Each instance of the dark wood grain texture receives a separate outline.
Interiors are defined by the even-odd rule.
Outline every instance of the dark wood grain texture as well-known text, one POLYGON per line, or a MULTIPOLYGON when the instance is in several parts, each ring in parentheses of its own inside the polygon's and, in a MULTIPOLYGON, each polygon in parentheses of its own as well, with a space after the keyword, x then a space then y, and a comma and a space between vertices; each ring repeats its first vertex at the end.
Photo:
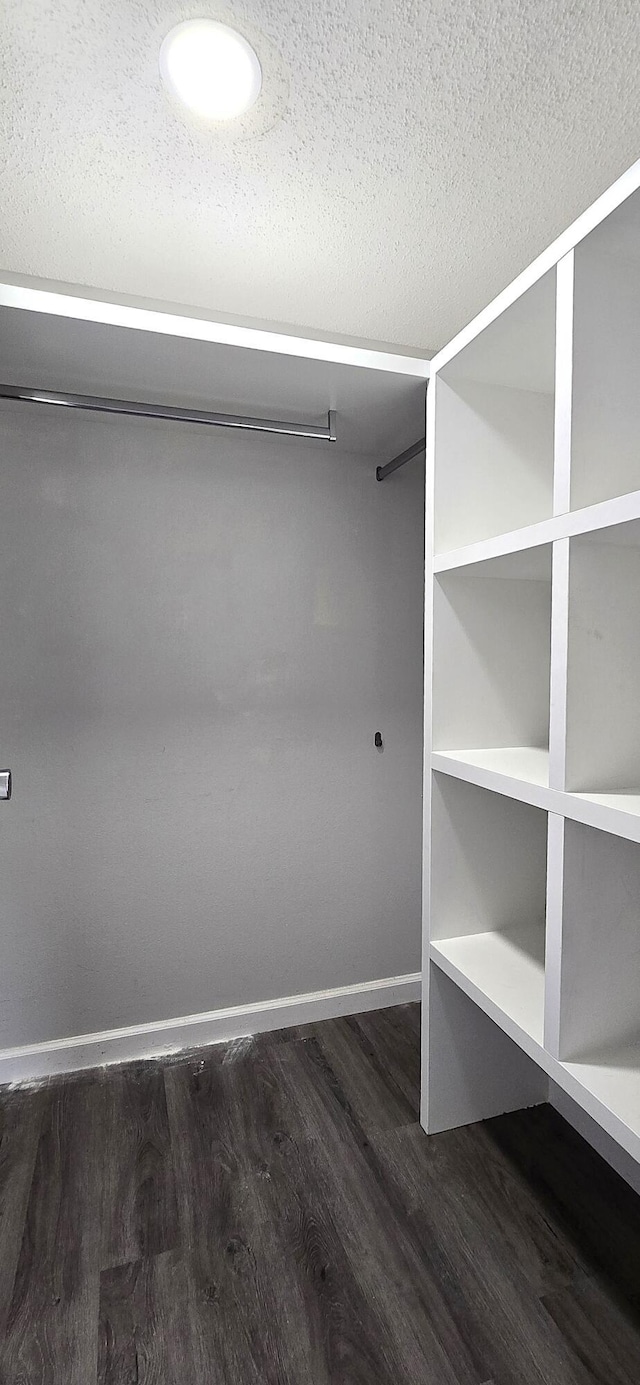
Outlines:
POLYGON ((147 1063, 112 1072, 101 1084, 102 1122, 105 1143, 102 1200, 102 1237, 101 1268, 113 1267, 171 1250, 178 1244, 178 1231, 174 1171, 163 1070, 147 1063))
POLYGON ((0 1092, 0 1385, 325 1385, 637 1385, 640 1380, 640 1201, 551 1109, 544 1106, 427 1139, 417 1123, 419 1082, 419 1007, 400 1007, 243 1040, 160 1062, 122 1066, 14 1092, 0 1092))
POLYGON ((101 1230, 99 1217, 103 1166, 100 1124, 99 1081, 85 1080, 52 1087, 46 1091, 20 1253, 0 1351, 0 1380, 9 1383, 87 1385, 96 1375, 98 1287, 101 1230))
MULTIPOLYGON (((182 1254, 174 1250, 105 1270, 100 1279, 100 1312, 97 1379, 100 1385, 143 1385, 178 1385, 197 1380, 191 1305, 191 1285, 182 1254)), ((218 1378, 211 1372, 212 1382, 218 1378)))
POLYGON ((0 1336, 5 1332, 22 1242, 28 1201, 30 1193, 46 1099, 45 1089, 26 1092, 4 1092, 0 1098, 0 1336))
POLYGON ((395 1044, 374 1043, 355 1019, 339 1019, 326 1026, 318 1026, 316 1040, 356 1115, 363 1130, 373 1127, 392 1128, 399 1125, 415 1123, 419 1115, 418 1105, 419 1091, 411 1082, 411 1073, 398 1082, 399 1054, 395 1044), (389 1055, 385 1062, 385 1046, 389 1055))
POLYGON ((545 1295, 544 1304, 565 1340, 583 1365, 587 1379, 601 1385, 610 1385, 611 1380, 623 1385, 637 1385, 640 1378, 640 1359, 638 1345, 638 1322, 634 1311, 623 1301, 610 1292, 603 1292, 603 1286, 594 1280, 584 1277, 552 1294, 545 1295))

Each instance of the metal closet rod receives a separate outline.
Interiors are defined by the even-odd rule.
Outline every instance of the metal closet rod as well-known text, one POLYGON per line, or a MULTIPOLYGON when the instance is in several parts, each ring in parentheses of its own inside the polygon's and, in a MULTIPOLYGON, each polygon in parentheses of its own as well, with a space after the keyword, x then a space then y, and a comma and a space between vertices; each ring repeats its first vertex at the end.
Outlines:
POLYGON ((388 463, 382 466, 376 467, 376 479, 381 482, 387 477, 425 449, 426 445, 426 437, 423 437, 399 454, 388 463))
POLYGON ((327 426, 296 423, 270 419, 228 414, 85 395, 0 384, 0 398, 28 401, 91 411, 193 423, 217 427, 232 428, 331 442, 336 442, 336 414, 334 410, 328 410, 327 426))
MULTIPOLYGON (((426 437, 422 437, 395 457, 389 463, 376 467, 376 479, 380 482, 425 450, 426 446, 426 437)), ((426 384, 426 390, 428 390, 429 381, 427 379, 426 384)))

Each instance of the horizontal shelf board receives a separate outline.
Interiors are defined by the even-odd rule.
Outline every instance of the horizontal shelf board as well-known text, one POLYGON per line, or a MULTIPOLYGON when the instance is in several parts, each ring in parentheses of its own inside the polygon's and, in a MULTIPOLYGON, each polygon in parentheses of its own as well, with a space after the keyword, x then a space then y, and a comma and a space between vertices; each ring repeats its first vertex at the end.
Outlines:
POLYGON ((640 842, 640 794, 616 793, 593 794, 577 793, 557 793, 553 796, 559 800, 559 806, 552 805, 551 809, 566 817, 598 829, 629 840, 640 842))
POLYGON ((547 797, 538 791, 548 789, 548 752, 545 748, 523 746, 434 752, 432 758, 432 768, 479 785, 545 808, 549 807, 547 797))
POLYGON ((542 1048, 544 1003, 544 927, 542 923, 436 941, 431 943, 431 957, 453 979, 522 1047, 537 1059, 542 1048))
POLYGON ((640 816, 640 792, 635 793, 627 792, 609 792, 607 793, 583 793, 572 795, 573 798, 594 804, 618 813, 626 813, 640 816))
POLYGON ((548 753, 536 747, 509 747, 500 749, 447 751, 432 752, 431 770, 443 773, 584 824, 629 840, 640 842, 640 795, 568 793, 548 787, 548 753))
POLYGON ((551 518, 528 526, 456 549, 434 555, 433 566, 434 573, 439 573, 462 567, 539 546, 552 541, 556 536, 555 527, 557 521, 551 518))
POLYGON ((582 509, 573 510, 541 522, 457 549, 435 554, 433 562, 433 570, 436 574, 484 561, 562 539, 592 533, 640 518, 640 491, 634 491, 626 495, 607 500, 582 509))
POLYGON ((590 1055, 589 1060, 560 1064, 566 1073, 578 1083, 584 1094, 581 1102, 635 1158, 640 1158, 640 1034, 633 1041, 612 1046, 599 1054, 590 1055), (601 1110, 594 1108, 593 1101, 597 1102, 601 1110))

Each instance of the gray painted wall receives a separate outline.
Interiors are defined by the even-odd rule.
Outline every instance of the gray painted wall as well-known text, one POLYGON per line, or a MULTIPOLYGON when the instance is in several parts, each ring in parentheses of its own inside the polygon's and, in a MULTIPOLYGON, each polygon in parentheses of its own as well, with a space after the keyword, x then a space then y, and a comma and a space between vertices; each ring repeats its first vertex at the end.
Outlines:
POLYGON ((422 616, 422 476, 419 462, 377 486, 368 459, 295 442, 4 403, 0 407, 0 761, 14 771, 14 800, 0 807, 0 1047, 34 1042, 416 971, 420 964, 422 616), (374 731, 384 734, 384 753, 373 748, 374 731))

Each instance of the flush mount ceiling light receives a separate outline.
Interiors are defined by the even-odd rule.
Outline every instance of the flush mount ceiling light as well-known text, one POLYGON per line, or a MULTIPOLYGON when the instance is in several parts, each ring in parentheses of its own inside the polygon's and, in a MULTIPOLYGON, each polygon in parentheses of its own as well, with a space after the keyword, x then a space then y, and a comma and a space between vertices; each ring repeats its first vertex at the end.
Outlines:
POLYGON ((209 121, 228 121, 245 113, 256 101, 262 85, 262 73, 260 63, 254 49, 240 33, 226 25, 213 20, 203 19, 187 21, 176 26, 166 35, 160 50, 160 70, 163 81, 173 96, 197 116, 209 121))

